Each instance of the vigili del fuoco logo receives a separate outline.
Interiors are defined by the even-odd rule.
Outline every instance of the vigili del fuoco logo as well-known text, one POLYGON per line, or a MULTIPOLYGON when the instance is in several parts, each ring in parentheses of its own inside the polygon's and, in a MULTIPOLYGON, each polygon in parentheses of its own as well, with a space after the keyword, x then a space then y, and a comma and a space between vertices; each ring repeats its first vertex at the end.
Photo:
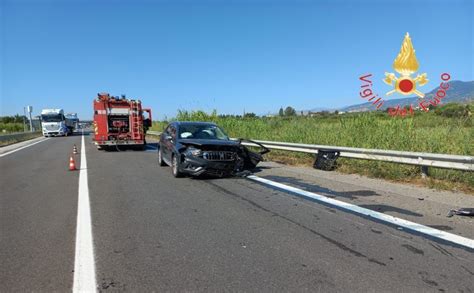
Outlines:
MULTIPOLYGON (((446 73, 441 74, 441 81, 440 86, 433 99, 425 99, 425 94, 417 89, 422 87, 428 83, 427 73, 422 73, 414 77, 413 74, 417 72, 419 68, 419 64, 415 52, 409 33, 407 33, 404 39, 399 53, 393 63, 393 68, 399 75, 389 72, 385 72, 384 83, 393 88, 384 95, 390 96, 396 93, 406 96, 411 95, 415 95, 419 98, 415 108, 428 112, 429 110, 429 105, 437 106, 446 95, 446 92, 449 87, 448 81, 450 80, 450 75, 446 73)), ((360 97, 367 100, 372 103, 376 109, 380 109, 383 105, 385 100, 373 92, 372 87, 371 74, 366 74, 358 78, 362 81, 360 93, 360 97)), ((399 105, 395 108, 391 107, 387 109, 390 116, 406 116, 408 113, 413 116, 413 103, 408 109, 399 105)))

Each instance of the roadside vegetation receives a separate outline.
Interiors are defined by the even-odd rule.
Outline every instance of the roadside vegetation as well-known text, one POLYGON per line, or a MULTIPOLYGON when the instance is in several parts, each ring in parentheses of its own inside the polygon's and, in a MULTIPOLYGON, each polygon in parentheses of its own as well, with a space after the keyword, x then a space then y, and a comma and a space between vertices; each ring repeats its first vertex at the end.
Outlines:
MULTIPOLYGON (((463 155, 474 155, 474 128, 472 116, 474 105, 447 104, 428 113, 416 112, 414 116, 400 117, 390 117, 386 112, 373 112, 338 114, 323 112, 308 116, 285 115, 285 111, 274 117, 258 117, 250 112, 244 116, 218 115, 216 111, 209 113, 198 111, 180 111, 174 120, 189 121, 212 121, 223 127, 231 137, 235 137, 301 143, 381 149, 463 155)), ((430 168, 430 177, 426 180, 421 179, 419 166, 414 166, 375 161, 339 158, 337 170, 346 173, 356 173, 378 178, 410 182, 441 189, 451 189, 474 192, 474 173, 435 168, 430 168)), ((285 163, 311 166, 314 156, 300 153, 273 151, 267 155, 269 159, 285 163)), ((153 123, 153 130, 162 131, 167 121, 153 123)))
POLYGON ((9 133, 20 132, 24 131, 24 121, 28 121, 26 117, 25 116, 21 116, 17 114, 18 115, 12 116, 6 116, 0 117, 0 136, 2 132, 3 133, 9 133))
POLYGON ((22 132, 24 130, 24 126, 23 123, 1 123, 0 121, 0 132, 5 134, 6 133, 22 132))

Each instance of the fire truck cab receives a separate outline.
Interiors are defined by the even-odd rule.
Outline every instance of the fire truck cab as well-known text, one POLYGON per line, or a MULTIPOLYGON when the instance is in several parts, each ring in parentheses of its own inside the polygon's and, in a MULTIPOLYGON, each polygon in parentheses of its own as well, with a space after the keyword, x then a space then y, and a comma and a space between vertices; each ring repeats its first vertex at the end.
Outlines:
POLYGON ((107 93, 99 93, 93 103, 94 111, 94 140, 99 149, 105 149, 111 146, 122 146, 126 145, 144 148, 146 143, 145 139, 146 131, 151 125, 152 118, 151 113, 151 109, 143 109, 140 100, 127 99, 125 96, 119 97, 115 97, 111 96, 107 93), (148 117, 144 118, 144 112, 148 112, 148 117))

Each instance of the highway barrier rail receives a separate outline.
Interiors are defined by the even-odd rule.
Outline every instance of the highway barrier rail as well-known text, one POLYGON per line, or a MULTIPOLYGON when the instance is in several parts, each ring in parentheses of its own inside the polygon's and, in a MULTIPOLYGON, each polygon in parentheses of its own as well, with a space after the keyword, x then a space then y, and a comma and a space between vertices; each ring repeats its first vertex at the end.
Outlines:
POLYGON ((0 137, 0 145, 5 145, 11 142, 23 141, 24 140, 36 137, 41 135, 41 132, 17 132, 19 133, 1 134, 0 137))
MULTIPOLYGON (((339 152, 341 157, 381 161, 422 166, 422 173, 427 176, 427 167, 433 167, 444 168, 467 171, 474 171, 474 156, 453 155, 418 152, 413 152, 389 150, 369 149, 321 145, 306 144, 282 142, 257 140, 252 140, 270 149, 308 153, 313 154, 317 154, 319 150, 333 152, 339 152)), ((258 146, 249 142, 243 142, 242 145, 253 146, 258 146)), ((149 134, 158 135, 162 132, 152 131, 148 131, 149 134)))

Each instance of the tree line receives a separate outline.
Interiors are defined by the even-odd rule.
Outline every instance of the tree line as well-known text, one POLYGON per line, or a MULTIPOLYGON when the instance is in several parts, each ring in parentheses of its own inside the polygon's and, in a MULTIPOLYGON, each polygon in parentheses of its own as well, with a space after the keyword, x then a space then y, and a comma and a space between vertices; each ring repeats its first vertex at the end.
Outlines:
POLYGON ((29 121, 29 120, 26 116, 22 115, 21 116, 17 114, 13 116, 1 116, 0 119, 0 123, 8 124, 11 123, 22 123, 25 121, 29 121))
POLYGON ((293 107, 289 106, 287 106, 284 110, 282 106, 279 110, 278 116, 286 117, 293 116, 297 116, 296 111, 293 107))

